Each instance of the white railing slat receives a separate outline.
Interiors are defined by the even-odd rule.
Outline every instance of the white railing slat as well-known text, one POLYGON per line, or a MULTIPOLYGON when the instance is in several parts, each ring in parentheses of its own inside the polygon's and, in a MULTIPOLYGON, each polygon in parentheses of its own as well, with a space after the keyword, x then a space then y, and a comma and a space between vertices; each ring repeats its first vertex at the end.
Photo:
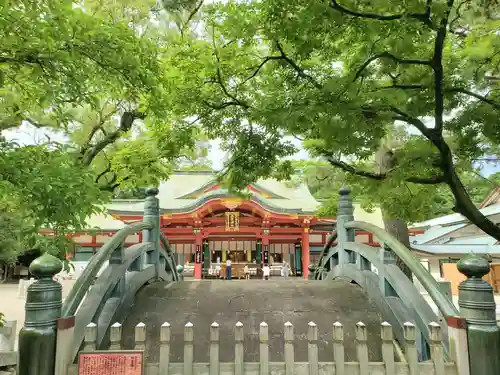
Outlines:
POLYGON ((94 351, 96 350, 97 330, 97 326, 95 323, 91 322, 85 327, 84 336, 84 351, 94 351))
POLYGON ((260 349, 260 375, 269 375, 269 347, 268 342, 269 338, 268 331, 268 327, 267 323, 263 322, 259 326, 260 349))
POLYGON ((431 353, 431 359, 434 364, 435 375, 445 375, 444 360, 444 355, 441 340, 442 340, 441 333, 441 326, 435 322, 431 322, 429 325, 429 337, 431 353))
POLYGON ((345 363, 344 342, 344 338, 343 325, 339 322, 335 322, 333 325, 333 347, 336 375, 345 375, 345 363))
POLYGON ((122 325, 118 322, 111 325, 110 330, 110 350, 119 350, 122 348, 121 347, 122 325))
POLYGON ((408 365, 409 375, 419 375, 418 358, 418 353, 416 343, 416 336, 417 332, 414 324, 409 322, 405 322, 404 325, 405 350, 406 358, 408 365))
POLYGON ((214 321, 210 327, 210 375, 220 375, 219 362, 219 324, 214 321))
POLYGON ((145 350, 146 348, 145 344, 146 338, 146 325, 141 322, 136 325, 135 330, 135 350, 145 350))
POLYGON ((193 375, 194 351, 194 336, 193 323, 189 322, 185 324, 184 331, 184 371, 183 375, 193 375))
POLYGON ((285 375, 294 375, 295 364, 294 347, 294 328, 292 322, 286 322, 284 325, 284 349, 285 371, 285 375))
POLYGON ((308 353, 309 371, 309 375, 319 375, 318 350, 318 328, 316 324, 311 321, 308 325, 308 353))
POLYGON ((244 330, 242 322, 237 322, 235 326, 235 375, 244 375, 244 330))
POLYGON ((357 357, 359 364, 359 375, 369 375, 368 363, 369 363, 368 355, 367 338, 367 329, 366 325, 362 322, 358 322, 356 325, 356 339, 357 353, 357 357))
POLYGON ((159 373, 163 375, 169 375, 170 351, 170 338, 171 334, 170 329, 170 323, 166 322, 161 325, 160 331, 160 346, 159 369, 159 373))
POLYGON ((385 375, 395 375, 395 363, 394 352, 393 335, 392 326, 387 322, 383 322, 381 325, 382 354, 385 367, 385 375))

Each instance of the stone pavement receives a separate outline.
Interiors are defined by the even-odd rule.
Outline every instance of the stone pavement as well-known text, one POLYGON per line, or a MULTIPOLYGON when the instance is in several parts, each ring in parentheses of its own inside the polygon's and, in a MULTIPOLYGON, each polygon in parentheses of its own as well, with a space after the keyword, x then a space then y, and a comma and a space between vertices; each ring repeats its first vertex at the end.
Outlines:
POLYGON ((381 319, 377 309, 358 286, 342 281, 308 281, 294 278, 288 280, 270 279, 272 280, 192 281, 168 285, 162 282, 152 284, 145 287, 138 293, 135 305, 123 325, 123 348, 133 348, 134 326, 140 322, 145 323, 147 331, 146 354, 147 362, 157 362, 159 357, 159 337, 160 327, 165 321, 171 324, 171 361, 178 362, 183 360, 183 331, 185 323, 190 322, 194 324, 194 353, 196 362, 207 362, 209 350, 209 327, 215 321, 220 325, 220 361, 234 361, 234 327, 237 321, 243 322, 245 337, 245 361, 259 361, 259 324, 264 321, 268 324, 269 334, 270 361, 283 361, 283 339, 284 323, 289 321, 294 325, 295 337, 295 361, 307 361, 307 328, 310 320, 318 325, 319 338, 318 343, 320 361, 332 361, 332 324, 339 320, 344 326, 344 335, 346 360, 351 361, 356 359, 355 340, 355 324, 360 321, 364 322, 368 327, 370 359, 377 361, 381 359, 380 325, 381 319))

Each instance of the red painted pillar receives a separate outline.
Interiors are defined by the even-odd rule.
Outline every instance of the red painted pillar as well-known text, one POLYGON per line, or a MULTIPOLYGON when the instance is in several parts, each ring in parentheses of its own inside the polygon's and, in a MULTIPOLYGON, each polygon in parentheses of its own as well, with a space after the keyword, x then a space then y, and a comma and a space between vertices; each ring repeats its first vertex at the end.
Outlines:
POLYGON ((198 280, 202 280, 202 253, 203 255, 202 246, 202 237, 201 232, 197 232, 195 238, 195 257, 194 274, 194 278, 198 280))
POLYGON ((304 228, 304 231, 302 237, 302 265, 303 275, 306 280, 308 277, 310 260, 310 256, 309 235, 309 228, 304 228))

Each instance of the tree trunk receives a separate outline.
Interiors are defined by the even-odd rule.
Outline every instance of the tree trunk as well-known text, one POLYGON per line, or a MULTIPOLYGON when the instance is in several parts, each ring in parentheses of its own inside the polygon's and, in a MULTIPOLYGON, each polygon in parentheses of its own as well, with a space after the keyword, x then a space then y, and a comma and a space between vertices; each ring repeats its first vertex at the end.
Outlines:
POLYGON ((487 234, 500 241, 500 227, 495 223, 487 218, 472 201, 455 168, 454 163, 453 156, 450 148, 441 135, 429 138, 438 149, 441 155, 441 169, 445 178, 445 182, 449 187, 455 199, 455 206, 454 211, 466 217, 471 223, 475 225, 487 234))
MULTIPOLYGON (((390 234, 396 238, 403 244, 411 251, 407 224, 404 220, 396 218, 392 218, 388 217, 384 211, 383 207, 381 207, 385 230, 390 234)), ((404 274, 413 282, 412 273, 409 267, 397 256, 395 256, 397 265, 404 274)))
POLYGON ((448 184, 455 198, 455 212, 462 214, 465 217, 484 232, 499 241, 500 241, 500 227, 481 213, 480 209, 473 203, 467 191, 454 170, 449 178, 448 184))
MULTIPOLYGON (((388 210, 381 205, 381 209, 385 230, 392 235, 408 248, 411 251, 408 229, 406 222, 400 218, 396 217, 391 217, 388 210)), ((381 146, 376 156, 377 161, 380 169, 379 173, 384 174, 393 166, 393 153, 386 146, 381 146)), ((395 255, 397 265, 404 274, 412 281, 413 281, 412 273, 408 266, 397 256, 395 255)))

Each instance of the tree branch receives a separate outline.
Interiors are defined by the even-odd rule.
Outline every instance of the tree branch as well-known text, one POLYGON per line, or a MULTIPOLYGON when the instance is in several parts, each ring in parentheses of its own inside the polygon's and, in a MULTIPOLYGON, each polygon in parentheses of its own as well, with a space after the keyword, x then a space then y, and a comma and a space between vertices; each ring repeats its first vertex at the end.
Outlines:
POLYGON ((455 16, 449 23, 449 32, 460 37, 465 37, 467 36, 469 32, 465 27, 461 26, 456 26, 456 23, 461 19, 463 15, 462 11, 464 6, 470 5, 470 0, 464 0, 456 7, 455 12, 455 16))
POLYGON ((372 56, 365 61, 357 71, 353 80, 354 82, 360 77, 363 72, 370 64, 376 60, 383 58, 390 59, 395 62, 402 65, 417 65, 432 66, 432 60, 412 59, 406 59, 400 58, 387 51, 383 51, 372 56))
POLYGON ((391 112, 396 113, 393 117, 394 120, 402 121, 414 126, 416 128, 426 137, 431 140, 434 135, 434 129, 428 128, 418 117, 414 117, 399 109, 393 106, 390 107, 391 112))
POLYGON ((349 15, 353 17, 360 18, 376 20, 381 21, 392 21, 399 20, 405 17, 415 19, 423 23, 430 28, 434 30, 434 26, 431 19, 431 10, 432 0, 427 0, 426 8, 423 13, 400 13, 388 15, 380 14, 369 12, 360 12, 349 9, 339 4, 338 0, 331 0, 330 5, 331 8, 343 13, 349 15))
POLYGON ((279 56, 268 56, 263 59, 263 60, 257 67, 253 68, 249 68, 249 70, 251 69, 255 69, 253 73, 242 82, 241 84, 244 84, 255 77, 264 66, 266 63, 270 61, 283 60, 283 56, 281 55, 279 56))
MULTIPOLYGON (((109 184, 108 187, 108 191, 114 192, 121 184, 121 183, 130 179, 132 177, 130 176, 126 176, 121 179, 121 182, 115 182, 113 184, 109 184)), ((114 180, 116 181, 116 179, 114 180)))
POLYGON ((391 85, 378 87, 372 90, 372 91, 376 91, 388 89, 392 89, 411 90, 420 90, 425 88, 426 87, 422 84, 396 84, 396 83, 391 85))
POLYGON ((311 76, 309 75, 290 58, 286 55, 283 48, 277 40, 275 44, 281 55, 281 58, 289 64, 298 74, 298 75, 307 80, 315 87, 322 90, 323 86, 311 76))
POLYGON ((104 148, 118 140, 122 134, 128 132, 132 128, 133 122, 137 119, 145 119, 145 114, 139 112, 133 111, 127 111, 122 114, 120 120, 120 124, 118 129, 108 134, 104 139, 100 141, 96 144, 88 149, 82 157, 82 164, 87 166, 91 164, 93 160, 104 148))
MULTIPOLYGON (((220 67, 220 58, 218 54, 215 40, 214 31, 212 34, 212 42, 214 50, 214 55, 217 61, 218 65, 216 71, 215 84, 216 82, 220 86, 223 92, 227 97, 231 99, 231 101, 227 102, 217 105, 211 105, 204 101, 210 108, 218 110, 225 108, 229 106, 239 106, 248 109, 252 107, 244 102, 238 99, 235 95, 231 94, 224 84, 220 67)), ((212 80, 211 83, 214 83, 212 80)))
POLYGON ((233 106, 241 106, 241 102, 237 101, 231 101, 223 102, 219 104, 214 104, 204 100, 203 103, 208 107, 214 110, 221 110, 228 107, 233 106))
POLYGON ((108 173, 111 172, 111 163, 108 163, 108 165, 102 172, 98 174, 95 180, 95 183, 99 183, 99 180, 103 177, 108 173))
POLYGON ((477 93, 475 93, 467 89, 463 88, 449 88, 451 89, 447 89, 444 91, 452 92, 461 93, 475 98, 485 103, 490 105, 496 109, 496 110, 500 111, 500 104, 495 101, 477 93))
POLYGON ((202 0, 197 4, 196 4, 194 8, 190 13, 188 16, 187 20, 181 25, 180 30, 181 36, 184 36, 184 31, 191 21, 201 8, 204 2, 204 0, 202 0))
POLYGON ((98 131, 102 131, 102 132, 105 137, 107 136, 106 131, 102 128, 106 122, 111 119, 113 115, 117 113, 117 109, 116 108, 112 111, 105 115, 103 113, 104 107, 99 112, 98 116, 99 118, 97 123, 92 128, 88 136, 86 141, 82 147, 80 152, 82 156, 88 151, 91 146, 92 141, 95 135, 98 131))
MULTIPOLYGON (((353 166, 346 163, 340 160, 335 159, 329 156, 325 155, 325 159, 334 167, 339 168, 346 172, 359 176, 379 181, 385 180, 389 176, 385 173, 375 173, 361 170, 357 169, 353 166)), ((417 184, 429 185, 433 185, 440 184, 445 182, 444 176, 422 177, 415 176, 406 178, 405 181, 417 184)))
POLYGON ((22 116, 23 120, 24 121, 28 122, 28 123, 36 128, 42 128, 46 127, 47 128, 51 128, 51 126, 50 125, 41 123, 31 118, 22 116))
POLYGON ((432 65, 434 72, 434 86, 435 106, 434 115, 435 123, 434 130, 442 134, 444 121, 443 117, 444 113, 444 107, 443 84, 444 74, 442 61, 444 44, 446 37, 449 16, 455 0, 447 0, 447 8, 443 17, 441 20, 439 28, 437 32, 434 47, 434 51, 432 59, 432 65))
POLYGON ((14 56, 6 56, 0 53, 0 63, 20 64, 23 65, 31 65, 35 64, 40 66, 43 65, 43 61, 49 62, 53 62, 53 59, 49 56, 45 56, 39 55, 32 53, 24 53, 24 54, 19 51, 14 51, 14 56))

